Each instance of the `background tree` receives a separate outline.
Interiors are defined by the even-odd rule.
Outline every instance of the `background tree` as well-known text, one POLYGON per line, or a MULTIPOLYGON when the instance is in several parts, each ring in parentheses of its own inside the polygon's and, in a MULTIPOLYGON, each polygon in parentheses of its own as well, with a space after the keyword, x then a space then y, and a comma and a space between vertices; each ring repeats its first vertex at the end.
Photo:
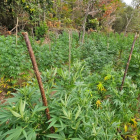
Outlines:
POLYGON ((90 26, 91 27, 97 30, 102 28, 104 30, 111 30, 112 28, 112 24, 116 19, 116 15, 115 15, 116 13, 115 12, 120 4, 119 0, 114 1, 112 0, 101 0, 98 2, 96 2, 96 11, 95 8, 93 10, 92 8, 88 17, 87 24, 88 22, 87 26, 87 30, 90 26))
POLYGON ((130 32, 139 31, 140 29, 139 22, 140 24, 140 11, 138 7, 139 6, 128 6, 123 3, 122 3, 120 7, 116 12, 116 15, 117 17, 113 25, 113 27, 114 31, 119 33, 124 32, 125 35, 127 33, 125 32, 130 32))
POLYGON ((90 0, 53 0, 55 1, 47 0, 41 0, 43 1, 37 0, 28 0, 30 1, 24 0, 2 0, 0 3, 1 5, 0 10, 1 14, 0 18, 1 24, 1 26, 5 26, 10 30, 15 27, 17 16, 19 19, 19 27, 18 25, 19 30, 26 30, 33 33, 33 30, 38 26, 40 26, 40 23, 45 22, 49 28, 56 28, 60 27, 65 28, 74 28, 79 30, 83 28, 83 24, 85 24, 85 29, 88 30, 90 29, 97 30, 112 31, 112 28, 119 33, 126 30, 130 31, 139 30, 139 17, 139 6, 140 0, 133 0, 133 6, 128 6, 124 4, 121 0, 100 0, 96 1, 92 0, 91 4, 90 4, 88 12, 87 11, 88 4, 90 0))

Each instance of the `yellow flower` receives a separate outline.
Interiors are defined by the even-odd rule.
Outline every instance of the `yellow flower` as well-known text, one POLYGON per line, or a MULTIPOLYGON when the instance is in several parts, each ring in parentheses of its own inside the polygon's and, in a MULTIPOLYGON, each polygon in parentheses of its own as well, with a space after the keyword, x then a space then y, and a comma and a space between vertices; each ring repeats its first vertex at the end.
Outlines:
POLYGON ((19 85, 14 84, 13 87, 17 87, 19 85))
POLYGON ((7 88, 8 89, 12 87, 8 85, 7 88))
POLYGON ((100 83, 97 85, 98 90, 99 90, 103 91, 104 90, 104 86, 103 86, 102 82, 98 82, 100 83))
POLYGON ((107 91, 104 87, 100 90, 106 92, 107 91))
POLYGON ((136 118, 132 119, 131 118, 132 123, 132 127, 136 128, 137 126, 136 118))
POLYGON ((23 88, 26 84, 24 81, 22 84, 23 88))
POLYGON ((11 92, 9 91, 7 92, 8 96, 11 92))
POLYGON ((128 128, 126 124, 125 123, 124 128, 125 132, 129 131, 128 130, 128 128))
POLYGON ((133 139, 134 140, 138 140, 137 135, 125 135, 125 138, 128 138, 126 137, 133 139))
POLYGON ((111 79, 112 76, 108 74, 108 75, 104 77, 104 79, 105 81, 111 79))
POLYGON ((26 7, 27 8, 29 8, 28 4, 26 7))
POLYGON ((2 77, 1 80, 2 81, 5 79, 2 77))
POLYGON ((27 83, 26 86, 29 86, 29 83, 27 83))
POLYGON ((54 127, 55 128, 55 132, 57 132, 58 128, 54 127))
POLYGON ((100 99, 99 101, 98 99, 96 102, 97 107, 100 107, 101 103, 100 99))
POLYGON ((34 9, 30 9, 30 12, 34 12, 35 10, 34 9))
POLYGON ((5 84, 3 86, 5 89, 7 85, 5 84))
POLYGON ((5 82, 10 82, 10 79, 9 79, 5 82))

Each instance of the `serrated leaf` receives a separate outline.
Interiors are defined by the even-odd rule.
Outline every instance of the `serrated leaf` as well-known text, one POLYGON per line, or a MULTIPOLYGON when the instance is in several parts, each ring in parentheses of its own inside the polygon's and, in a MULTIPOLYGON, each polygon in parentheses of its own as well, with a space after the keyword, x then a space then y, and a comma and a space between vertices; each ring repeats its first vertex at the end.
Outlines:
POLYGON ((19 108, 21 116, 23 117, 24 113, 25 106, 26 102, 24 100, 24 103, 21 99, 20 103, 20 107, 19 108))
POLYGON ((38 109, 38 105, 36 105, 33 111, 32 115, 33 117, 35 113, 46 109, 47 107, 46 106, 40 107, 38 109))
POLYGON ((58 119, 55 118, 55 116, 54 118, 52 114, 52 118, 47 122, 51 122, 58 119))
POLYGON ((61 103, 65 106, 66 106, 64 101, 61 99, 61 103))
POLYGON ((22 130, 23 129, 19 127, 15 129, 12 130, 14 130, 12 134, 11 131, 9 135, 5 140, 7 140, 18 139, 21 134, 22 130))
POLYGON ((75 120, 78 118, 81 112, 81 108, 78 104, 78 108, 79 108, 75 116, 75 120))
POLYGON ((76 127, 76 131, 78 129, 80 122, 79 120, 76 124, 75 129, 76 127))
POLYGON ((56 67, 53 74, 53 78, 56 74, 57 72, 57 67, 56 67))
POLYGON ((23 129, 23 134, 26 139, 27 140, 28 140, 26 131, 23 129))
POLYGON ((35 134, 34 130, 31 130, 28 135, 27 140, 35 140, 36 138, 36 132, 35 134))
POLYGON ((48 129, 52 127, 56 122, 58 120, 54 120, 49 124, 48 129))
POLYGON ((20 114, 12 110, 10 110, 12 114, 16 117, 20 118, 22 116, 20 114))
POLYGON ((62 110, 65 116, 68 117, 68 114, 65 108, 63 106, 62 110))
POLYGON ((65 135, 63 131, 62 132, 61 130, 60 134, 65 140, 65 135))
POLYGON ((82 140, 79 138, 71 138, 71 140, 82 140))
POLYGON ((60 120, 60 123, 63 129, 67 126, 60 120))
POLYGON ((61 135, 57 134, 50 134, 48 135, 47 136, 47 137, 52 138, 60 139, 63 140, 64 139, 61 135))
POLYGON ((37 112, 45 110, 47 107, 45 106, 41 106, 43 107, 39 107, 36 111, 37 112))

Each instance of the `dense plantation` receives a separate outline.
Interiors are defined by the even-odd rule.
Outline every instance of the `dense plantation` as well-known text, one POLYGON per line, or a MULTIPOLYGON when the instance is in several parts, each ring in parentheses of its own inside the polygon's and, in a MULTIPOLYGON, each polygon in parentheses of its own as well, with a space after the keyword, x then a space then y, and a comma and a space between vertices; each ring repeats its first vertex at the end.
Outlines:
POLYGON ((15 36, 0 36, 0 94, 7 93, 7 98, 5 102, 0 104, 0 140, 48 140, 52 139, 63 140, 118 140, 125 139, 140 140, 140 127, 139 110, 140 106, 139 102, 140 84, 139 80, 140 76, 139 72, 140 66, 140 48, 139 50, 140 42, 138 38, 136 42, 122 91, 120 90, 125 68, 134 38, 134 34, 129 34, 125 38, 123 34, 112 33, 106 34, 101 32, 88 34, 85 35, 85 40, 83 44, 79 43, 78 33, 72 31, 71 42, 71 66, 69 69, 69 36, 68 32, 64 32, 58 36, 50 31, 50 43, 36 42, 34 38, 30 37, 31 44, 35 55, 43 83, 48 102, 51 118, 48 122, 44 110, 47 107, 43 107, 40 93, 37 81, 33 71, 28 51, 24 40, 21 34, 19 34, 17 46, 15 40, 15 36), (54 133, 49 132, 51 127, 55 129, 54 133))

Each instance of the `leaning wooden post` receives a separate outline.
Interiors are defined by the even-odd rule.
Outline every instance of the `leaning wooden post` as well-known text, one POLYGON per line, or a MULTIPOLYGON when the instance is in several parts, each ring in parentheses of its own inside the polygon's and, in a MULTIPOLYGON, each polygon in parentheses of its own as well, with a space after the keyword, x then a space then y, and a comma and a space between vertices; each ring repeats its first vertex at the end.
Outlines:
MULTIPOLYGON (((29 39, 28 34, 29 33, 25 32, 21 34, 23 35, 28 49, 29 53, 32 63, 34 70, 35 73, 38 81, 39 86, 41 93, 43 104, 44 106, 48 106, 47 100, 45 94, 42 81, 40 75, 36 61, 33 50, 32 49, 31 44, 29 39)), ((49 108, 48 107, 45 109, 46 115, 48 120, 50 120, 49 108)), ((52 128, 51 126, 50 130, 53 134, 54 131, 53 126, 52 128)))
POLYGON ((70 75, 71 63, 71 31, 69 31, 69 77, 70 75))
POLYGON ((138 36, 136 32, 134 39, 131 49, 130 53, 127 64, 125 70, 122 82, 120 91, 122 91, 124 82, 127 72, 131 58, 134 47, 136 40, 139 36, 139 34, 138 36))

